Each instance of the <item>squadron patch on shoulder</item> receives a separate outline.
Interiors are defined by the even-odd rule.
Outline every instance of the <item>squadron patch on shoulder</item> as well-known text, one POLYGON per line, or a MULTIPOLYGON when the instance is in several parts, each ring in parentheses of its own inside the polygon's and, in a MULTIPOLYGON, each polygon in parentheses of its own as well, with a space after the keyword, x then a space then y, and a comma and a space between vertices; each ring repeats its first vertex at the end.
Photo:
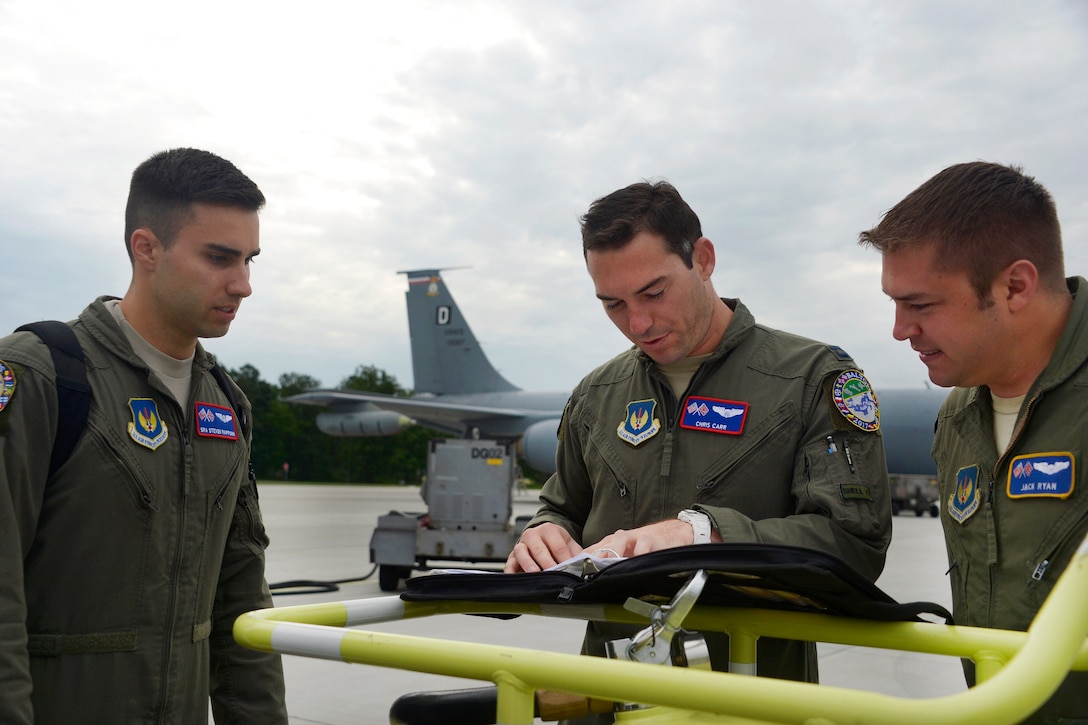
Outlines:
POLYGON ((656 408, 656 400, 649 400, 633 401, 628 403, 625 417, 617 429, 617 434, 619 438, 635 446, 639 445, 656 434, 660 429, 660 422, 654 415, 656 408))
POLYGON ((978 482, 979 472, 979 465, 965 466, 958 470, 956 476, 956 487, 949 497, 947 508, 948 512, 952 519, 962 524, 978 510, 980 503, 980 498, 978 482))
POLYGON ((0 360, 0 412, 4 409, 13 396, 16 385, 16 380, 14 372, 3 360, 0 360))
POLYGON ((237 429, 234 412, 231 408, 198 401, 195 405, 195 410, 198 436, 234 440, 238 440, 237 429))
POLYGON ((128 403, 134 419, 128 425, 128 430, 131 438, 136 442, 150 449, 154 450, 168 439, 168 428, 159 415, 155 401, 149 398, 130 398, 128 403))
POLYGON ((1016 456, 1010 463, 1007 490, 1008 496, 1013 499, 1037 497, 1045 497, 1065 499, 1072 495, 1075 479, 1075 459, 1071 452, 1052 452, 1016 456))
POLYGON ((874 432, 880 429, 880 412, 875 392, 864 374, 857 370, 848 370, 841 373, 835 380, 832 387, 833 400, 836 407, 846 420, 863 431, 874 432))

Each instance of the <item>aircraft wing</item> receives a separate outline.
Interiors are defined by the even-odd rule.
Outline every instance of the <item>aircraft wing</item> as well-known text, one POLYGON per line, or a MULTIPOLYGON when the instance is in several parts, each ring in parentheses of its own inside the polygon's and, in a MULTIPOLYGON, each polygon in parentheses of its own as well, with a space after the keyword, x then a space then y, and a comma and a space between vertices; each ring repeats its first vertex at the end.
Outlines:
POLYGON ((315 390, 294 395, 283 399, 288 402, 328 407, 335 412, 346 411, 359 408, 367 404, 386 410, 397 412, 423 422, 434 422, 455 430, 463 429, 466 423, 499 419, 518 419, 541 413, 537 410, 483 405, 422 396, 404 397, 360 391, 340 390, 315 390))

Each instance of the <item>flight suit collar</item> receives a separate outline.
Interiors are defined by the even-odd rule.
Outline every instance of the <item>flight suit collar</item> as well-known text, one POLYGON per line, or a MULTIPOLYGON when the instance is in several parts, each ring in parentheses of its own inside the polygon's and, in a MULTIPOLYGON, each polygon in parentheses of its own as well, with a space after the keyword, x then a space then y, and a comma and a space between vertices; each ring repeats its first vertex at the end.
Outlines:
MULTIPOLYGON (((1032 400, 1041 394, 1062 384, 1088 361, 1088 281, 1081 277, 1071 277, 1066 280, 1073 298, 1073 305, 1064 329, 1046 367, 1029 389, 1026 400, 1032 400)), ((965 417, 971 415, 981 420, 990 420, 992 402, 988 386, 977 386, 972 388, 958 388, 953 390, 942 407, 941 416, 960 426, 966 422, 965 417)))
POLYGON ((1078 276, 1066 279, 1067 285, 1073 298, 1073 304, 1064 329, 1046 367, 1029 391, 1029 399, 1041 392, 1052 389, 1065 381, 1079 369, 1083 367, 1088 357, 1088 280, 1078 276))
MULTIPOLYGON (((106 302, 120 298, 108 295, 104 295, 91 302, 80 315, 79 320, 96 340, 114 355, 136 368, 148 370, 147 366, 133 350, 122 330, 106 306, 106 302)), ((194 371, 204 372, 210 369, 215 363, 214 357, 205 351, 198 340, 194 357, 194 371)))
MULTIPOLYGON (((704 364, 711 363, 723 357, 731 350, 736 347, 755 326, 755 321, 753 316, 746 306, 737 298, 720 298, 733 312, 733 316, 721 339, 704 364)), ((657 366, 650 357, 635 346, 635 350, 639 361, 652 369, 657 366)))

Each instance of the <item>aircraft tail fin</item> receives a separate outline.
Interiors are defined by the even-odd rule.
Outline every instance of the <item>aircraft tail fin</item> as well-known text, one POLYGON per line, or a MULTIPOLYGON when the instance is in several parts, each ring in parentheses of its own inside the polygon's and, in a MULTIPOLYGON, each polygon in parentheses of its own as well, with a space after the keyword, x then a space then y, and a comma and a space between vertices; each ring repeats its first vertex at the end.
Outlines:
POLYGON ((407 275, 408 285, 406 296, 411 344, 415 393, 451 394, 514 391, 519 389, 504 378, 489 361, 441 277, 441 268, 397 272, 407 275))

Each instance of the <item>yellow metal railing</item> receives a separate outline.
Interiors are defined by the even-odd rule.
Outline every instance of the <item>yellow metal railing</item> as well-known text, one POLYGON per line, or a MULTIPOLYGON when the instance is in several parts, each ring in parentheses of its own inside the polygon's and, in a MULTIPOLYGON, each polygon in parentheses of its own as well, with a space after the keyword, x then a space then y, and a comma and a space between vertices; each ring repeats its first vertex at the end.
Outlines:
POLYGON ((383 633, 347 628, 366 624, 454 613, 510 613, 641 624, 647 621, 616 605, 532 605, 457 601, 409 602, 390 597, 267 609, 243 614, 234 625, 235 640, 254 649, 495 682, 499 691, 496 724, 525 725, 533 722, 533 693, 539 689, 576 693, 599 699, 657 706, 634 714, 618 713, 617 722, 636 719, 640 723, 762 723, 912 725, 917 723, 994 724, 1019 722, 1045 702, 1071 669, 1088 671, 1088 542, 1087 538, 1044 604, 1027 633, 918 622, 887 623, 794 612, 697 606, 683 622, 687 630, 726 631, 737 654, 750 650, 759 635, 972 658, 978 666, 979 685, 964 692, 926 699, 909 699, 853 689, 543 651, 383 633))

